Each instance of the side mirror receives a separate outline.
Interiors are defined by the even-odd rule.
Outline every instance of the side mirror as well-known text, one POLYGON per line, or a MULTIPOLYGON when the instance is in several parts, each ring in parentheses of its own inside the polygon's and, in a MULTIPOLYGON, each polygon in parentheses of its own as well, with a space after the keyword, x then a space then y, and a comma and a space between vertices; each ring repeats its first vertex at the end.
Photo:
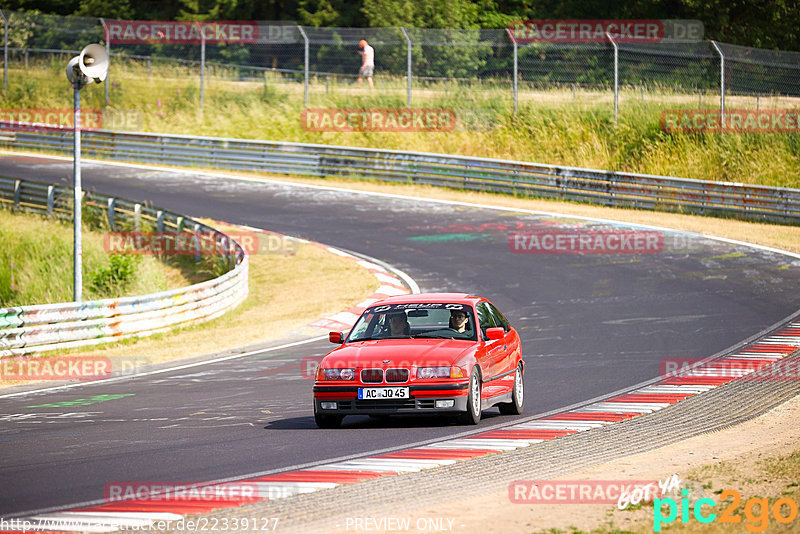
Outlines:
POLYGON ((329 341, 332 343, 339 344, 343 343, 344 338, 343 333, 344 332, 329 332, 329 341))
POLYGON ((505 338, 505 331, 503 327, 494 327, 486 329, 486 337, 490 340, 497 340, 505 338))

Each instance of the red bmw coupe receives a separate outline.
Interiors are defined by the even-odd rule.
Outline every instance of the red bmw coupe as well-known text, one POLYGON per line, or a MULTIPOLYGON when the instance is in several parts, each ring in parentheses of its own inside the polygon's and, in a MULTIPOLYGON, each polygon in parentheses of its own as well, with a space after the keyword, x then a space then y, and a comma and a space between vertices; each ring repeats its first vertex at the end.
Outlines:
POLYGON ((364 311, 349 333, 330 332, 330 341, 340 345, 325 356, 317 369, 313 391, 315 421, 320 428, 337 428, 346 415, 432 414, 437 413, 457 415, 464 424, 478 424, 483 410, 498 405, 502 414, 522 414, 524 395, 523 376, 524 366, 519 335, 495 306, 485 298, 465 294, 429 293, 392 297, 374 303, 364 311))

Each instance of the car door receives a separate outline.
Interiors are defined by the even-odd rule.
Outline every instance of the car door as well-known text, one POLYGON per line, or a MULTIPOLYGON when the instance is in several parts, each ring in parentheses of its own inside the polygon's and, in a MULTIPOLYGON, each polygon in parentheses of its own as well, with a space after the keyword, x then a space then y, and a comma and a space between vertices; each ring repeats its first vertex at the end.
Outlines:
POLYGON ((485 349, 485 364, 482 365, 484 381, 497 375, 500 371, 505 354, 504 344, 502 339, 498 340, 488 340, 486 333, 487 329, 498 326, 487 302, 484 301, 479 303, 476 307, 479 325, 485 349))
POLYGON ((492 303, 487 303, 488 308, 496 325, 504 328, 505 334, 503 341, 504 353, 503 359, 499 362, 499 366, 497 370, 497 375, 514 369, 515 355, 519 350, 519 341, 518 337, 512 329, 508 321, 498 309, 492 303))

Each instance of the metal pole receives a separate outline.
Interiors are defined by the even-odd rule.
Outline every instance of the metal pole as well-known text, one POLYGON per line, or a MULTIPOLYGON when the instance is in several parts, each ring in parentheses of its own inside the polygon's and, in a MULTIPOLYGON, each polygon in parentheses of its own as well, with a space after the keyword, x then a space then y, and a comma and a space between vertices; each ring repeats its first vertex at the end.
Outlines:
POLYGON ((202 113, 204 106, 204 92, 205 70, 205 54, 206 56, 205 38, 201 28, 198 23, 198 28, 200 33, 201 39, 201 76, 200 99, 200 109, 202 113))
MULTIPOLYGON (((106 24, 104 18, 99 18, 100 21, 103 27, 104 33, 104 38, 106 47, 106 51, 110 59, 110 45, 109 38, 110 34, 106 24)), ((110 101, 109 92, 109 86, 110 82, 109 80, 109 76, 107 75, 104 81, 105 101, 106 105, 109 105, 110 101)))
POLYGON ((3 96, 5 100, 7 93, 8 71, 8 41, 9 25, 9 21, 5 14, 0 9, 0 16, 2 16, 4 23, 4 52, 3 75, 3 96))
POLYGON ((412 100, 412 43, 404 27, 400 27, 401 30, 406 40, 407 44, 407 107, 410 108, 412 100))
POLYGON ((308 108, 309 100, 309 40, 305 32, 301 26, 297 26, 304 40, 304 104, 304 108, 308 108))
POLYGON ((723 132, 725 127, 725 56, 715 40, 711 40, 712 45, 716 50, 720 57, 720 121, 723 132))
POLYGON ((618 120, 618 107, 619 85, 618 81, 619 77, 619 66, 618 61, 619 57, 618 48, 617 44, 614 41, 609 32, 607 32, 606 35, 612 45, 614 49, 614 118, 615 124, 618 120))
POLYGON ((81 211, 82 192, 81 189, 81 171, 80 167, 81 147, 80 102, 80 96, 81 82, 78 81, 73 84, 74 90, 74 157, 73 172, 74 194, 73 218, 74 232, 74 252, 73 256, 74 262, 74 274, 73 293, 75 302, 81 302, 82 298, 82 252, 81 229, 82 216, 81 211))
POLYGON ((509 27, 506 31, 513 45, 513 79, 512 86, 514 106, 514 115, 516 115, 518 111, 518 45, 509 27))

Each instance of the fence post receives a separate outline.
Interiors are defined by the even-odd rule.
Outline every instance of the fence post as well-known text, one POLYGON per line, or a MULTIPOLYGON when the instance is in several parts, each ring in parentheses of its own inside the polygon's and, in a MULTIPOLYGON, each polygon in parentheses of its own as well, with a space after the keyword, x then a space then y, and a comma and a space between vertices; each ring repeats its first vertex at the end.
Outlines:
POLYGON ((718 45, 716 41, 712 40, 710 41, 720 57, 720 122, 724 132, 725 124, 725 57, 721 49, 718 45))
POLYGON ((615 42, 611 36, 609 32, 605 32, 607 37, 611 43, 614 49, 614 122, 616 123, 618 120, 618 114, 619 76, 619 63, 618 65, 619 55, 618 46, 615 42))
POLYGON ((198 22, 198 28, 201 38, 201 76, 200 99, 200 109, 202 113, 204 106, 204 92, 205 70, 205 59, 206 53, 205 38, 201 28, 200 28, 198 22))
POLYGON ((0 16, 2 16, 4 23, 4 45, 3 43, 4 51, 3 74, 3 98, 5 99, 7 95, 8 69, 8 43, 9 21, 6 15, 0 9, 0 16))
POLYGON ((412 91, 412 42, 404 27, 400 27, 401 30, 406 40, 407 44, 407 107, 410 108, 411 107, 412 97, 411 93, 412 91))
POLYGON ((309 41, 307 36, 305 32, 301 26, 298 26, 298 30, 299 30, 304 40, 304 108, 307 109, 308 108, 309 98, 308 90, 309 82, 309 41))
POLYGON ((516 115, 518 111, 518 45, 516 40, 513 36, 510 28, 506 28, 506 32, 510 39, 513 45, 513 78, 512 87, 514 106, 514 115, 516 115))
MULTIPOLYGON (((107 26, 103 17, 99 19, 103 27, 105 44, 106 46, 106 52, 110 59, 110 44, 109 40, 110 34, 107 26)), ((108 106, 110 102, 109 93, 109 80, 110 78, 107 74, 104 82, 105 102, 108 106)))

